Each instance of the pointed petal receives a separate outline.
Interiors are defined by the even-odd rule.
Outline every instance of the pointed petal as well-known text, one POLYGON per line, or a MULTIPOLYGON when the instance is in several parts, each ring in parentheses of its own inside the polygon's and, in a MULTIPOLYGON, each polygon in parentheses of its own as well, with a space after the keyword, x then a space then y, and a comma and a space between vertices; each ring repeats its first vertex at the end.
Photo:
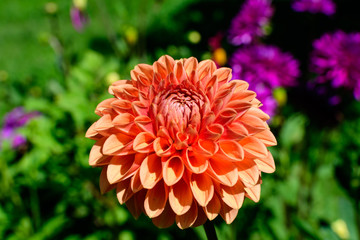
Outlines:
POLYGON ((212 74, 218 77, 218 84, 220 88, 223 84, 224 84, 230 81, 232 76, 232 69, 223 67, 218 69, 212 74))
POLYGON ((184 165, 180 156, 173 156, 166 160, 166 161, 163 166, 163 178, 166 185, 171 186, 178 182, 182 177, 184 172, 184 165))
POLYGON ((190 180, 190 186, 194 197, 200 206, 206 206, 214 195, 214 186, 212 181, 210 177, 205 174, 192 174, 190 180))
POLYGON ((230 186, 234 186, 236 183, 238 179, 238 172, 237 168, 234 164, 233 162, 211 159, 209 162, 209 167, 207 172, 212 178, 218 182, 219 182, 224 185, 230 186))
POLYGON ((102 149, 103 154, 108 155, 118 155, 126 150, 126 154, 130 154, 134 152, 132 149, 128 149, 127 146, 132 143, 133 138, 130 136, 126 135, 122 133, 117 133, 119 134, 113 134, 108 137, 105 142, 102 149))
POLYGON ((97 140, 102 139, 100 138, 104 137, 95 130, 96 124, 98 122, 94 122, 89 128, 86 133, 85 136, 85 137, 90 139, 97 140))
POLYGON ((272 133, 269 129, 267 129, 263 131, 258 133, 255 135, 253 136, 255 137, 259 139, 260 139, 261 142, 265 144, 265 146, 273 146, 277 145, 277 143, 276 139, 272 133))
POLYGON ((134 193, 132 191, 130 185, 130 179, 129 179, 122 181, 117 184, 116 190, 117 194, 117 198, 121 205, 122 204, 123 204, 131 198, 129 197, 132 197, 134 193))
POLYGON ((244 151, 241 145, 235 141, 227 140, 223 141, 220 141, 219 144, 219 151, 211 158, 218 160, 223 160, 232 161, 236 162, 241 161, 244 159, 244 151))
POLYGON ((160 179, 161 179, 162 175, 162 166, 161 159, 157 156, 155 154, 151 154, 146 157, 142 163, 140 167, 140 179, 142 184, 144 188, 149 189, 153 188, 160 179))
POLYGON ((260 172, 256 164, 251 160, 245 160, 236 165, 238 166, 238 173, 240 177, 241 181, 249 183, 252 185, 254 185, 258 182, 260 174, 260 172))
POLYGON ((254 202, 258 202, 260 198, 261 186, 260 184, 256 184, 255 186, 248 188, 246 187, 244 188, 246 192, 246 197, 247 197, 254 201, 254 202))
POLYGON ((204 208, 205 213, 207 217, 210 221, 216 218, 218 215, 221 209, 221 204, 219 199, 215 193, 213 197, 211 200, 204 208))
POLYGON ((244 126, 244 125, 238 122, 232 122, 231 124, 224 126, 224 134, 223 134, 221 139, 226 140, 233 140, 237 141, 242 139, 248 136, 249 135, 248 131, 244 126))
POLYGON ((192 226, 193 227, 197 227, 203 225, 208 219, 205 213, 204 212, 203 208, 199 207, 198 208, 197 218, 196 220, 192 226))
POLYGON ((142 190, 135 194, 125 203, 128 209, 135 219, 138 219, 141 214, 141 213, 145 211, 143 206, 144 206, 145 197, 147 192, 147 190, 142 190))
POLYGON ((193 71, 196 71, 198 64, 198 62, 196 58, 192 57, 191 57, 187 59, 186 59, 184 64, 184 68, 187 75, 188 76, 190 76, 193 71))
POLYGON ((201 131, 200 138, 202 139, 206 139, 214 141, 216 141, 221 137, 224 132, 224 128, 222 125, 218 124, 211 124, 210 126, 206 126, 202 132, 201 131))
POLYGON ((144 153, 148 153, 153 152, 153 143, 155 139, 155 136, 152 134, 148 132, 142 132, 138 134, 134 140, 133 147, 134 150, 138 152, 144 153))
POLYGON ((145 198, 144 204, 144 208, 146 213, 150 218, 154 218, 160 215, 164 210, 167 200, 168 192, 167 194, 167 189, 162 181, 161 181, 155 185, 154 188, 148 190, 148 191, 145 198))
POLYGON ((199 139, 196 144, 192 147, 194 154, 197 155, 209 157, 213 156, 218 150, 219 147, 218 146, 214 141, 208 140, 199 139))
POLYGON ((107 179, 107 166, 104 166, 101 172, 99 181, 100 189, 101 194, 103 194, 115 188, 116 186, 116 184, 110 184, 107 179))
POLYGON ((153 224, 158 227, 162 229, 163 228, 167 228, 174 224, 175 218, 175 214, 172 210, 168 203, 167 203, 164 210, 159 216, 152 219, 153 224))
POLYGON ((89 155, 89 165, 92 166, 96 167, 99 166, 106 165, 110 162, 111 156, 107 156, 103 154, 102 153, 102 148, 106 138, 102 138, 95 143, 92 148, 89 155))
POLYGON ((172 155, 175 151, 173 148, 172 143, 168 141, 168 139, 161 137, 157 137, 159 138, 156 138, 153 144, 153 147, 156 154, 161 157, 167 157, 172 155))
POLYGON ((244 199, 245 191, 244 193, 244 188, 240 181, 238 181, 234 186, 230 187, 224 185, 220 186, 220 188, 219 193, 222 200, 223 201, 230 207, 236 209, 240 209, 243 203, 244 199))
POLYGON ((193 201, 193 202, 190 209, 184 214, 182 215, 176 215, 175 221, 176 221, 177 226, 181 229, 183 229, 191 227, 195 222, 197 218, 198 211, 197 209, 198 207, 196 201, 193 201))
POLYGON ((260 171, 267 173, 273 173, 275 170, 276 169, 274 160, 272 155, 268 150, 268 154, 267 157, 258 159, 254 159, 254 161, 258 167, 260 171))
POLYGON ((169 194, 169 201, 170 205, 174 212, 178 215, 182 215, 189 211, 193 201, 193 196, 189 186, 184 180, 180 180, 179 182, 172 186, 171 186, 169 194))
POLYGON ((245 157, 261 159, 259 158, 266 158, 268 154, 268 151, 266 147, 260 140, 255 137, 252 137, 250 136, 240 141, 240 143, 243 147, 245 155, 245 157))
POLYGON ((182 159, 185 166, 192 172, 198 174, 202 173, 206 171, 208 167, 208 162, 207 157, 202 157, 199 155, 195 155, 187 149, 184 151, 183 152, 182 159))
POLYGON ((222 205, 220 213, 221 216, 227 224, 231 224, 235 219, 238 213, 238 209, 234 209, 228 206, 224 203, 221 200, 222 205))

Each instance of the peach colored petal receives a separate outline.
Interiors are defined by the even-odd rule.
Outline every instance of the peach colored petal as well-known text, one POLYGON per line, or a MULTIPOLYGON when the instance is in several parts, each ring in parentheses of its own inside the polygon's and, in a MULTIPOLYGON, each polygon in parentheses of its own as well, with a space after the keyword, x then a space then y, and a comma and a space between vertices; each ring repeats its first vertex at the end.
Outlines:
POLYGON ((253 136, 257 138, 262 142, 268 147, 269 146, 273 146, 277 145, 277 143, 276 139, 272 133, 269 129, 267 129, 263 131, 256 134, 256 135, 253 136))
POLYGON ((161 157, 166 157, 171 156, 174 152, 174 150, 171 142, 167 141, 169 140, 161 137, 159 137, 154 140, 153 147, 156 154, 161 157))
POLYGON ((162 79, 165 79, 167 77, 168 73, 166 67, 167 66, 165 66, 160 62, 158 61, 154 63, 153 68, 154 66, 154 71, 155 73, 160 75, 162 79))
POLYGON ((239 210, 238 209, 234 209, 228 206, 224 203, 221 200, 222 205, 220 213, 221 216, 227 224, 231 224, 235 219, 237 215, 239 210))
POLYGON ((174 146, 176 150, 179 150, 187 148, 189 145, 188 146, 188 141, 189 137, 188 134, 180 132, 178 132, 175 136, 174 146))
POLYGON ((115 117, 112 122, 116 129, 128 135, 135 136, 140 132, 140 130, 134 123, 134 118, 135 118, 132 114, 126 113, 122 113, 115 117))
POLYGON ((207 173, 216 181, 228 186, 234 186, 236 183, 238 179, 238 171, 233 162, 228 161, 224 161, 212 159, 209 161, 209 165, 207 173))
POLYGON ((95 112, 97 115, 102 116, 107 112, 108 114, 109 110, 110 112, 112 108, 111 103, 116 100, 115 98, 112 98, 104 100, 97 105, 95 112))
POLYGON ((153 143, 155 139, 155 136, 152 134, 148 132, 141 132, 135 137, 133 145, 133 149, 138 152, 144 153, 153 152, 153 143))
POLYGON ((201 133, 200 136, 201 139, 206 139, 214 141, 216 141, 221 137, 224 132, 224 128, 222 125, 218 124, 213 124, 209 126, 206 126, 201 133))
POLYGON ((130 84, 123 84, 125 85, 114 86, 110 86, 111 91, 114 93, 115 97, 116 97, 120 99, 131 100, 135 100, 139 95, 139 90, 135 87, 130 84))
POLYGON ((131 147, 132 147, 132 137, 124 134, 123 133, 119 133, 117 134, 113 134, 108 137, 104 143, 102 150, 103 154, 110 155, 124 155, 134 153, 134 152, 131 147))
POLYGON ((231 80, 232 74, 231 75, 232 69, 223 67, 216 70, 214 70, 216 71, 212 74, 218 77, 218 81, 219 87, 220 87, 226 83, 231 80))
POLYGON ((135 219, 138 219, 141 214, 141 213, 145 212, 143 205, 144 206, 145 197, 147 192, 147 190, 142 190, 135 194, 125 203, 128 209, 135 219))
POLYGON ((250 137, 244 138, 244 139, 240 141, 240 143, 243 147, 245 155, 245 157, 258 158, 266 158, 268 154, 268 151, 265 145, 258 139, 254 137, 248 136, 250 137))
POLYGON ((231 208, 238 209, 240 209, 243 203, 245 194, 243 185, 239 182, 236 182, 238 183, 231 187, 229 187, 224 185, 220 187, 220 189, 219 193, 222 200, 227 205, 231 208))
POLYGON ((175 184, 183 177, 184 169, 184 165, 180 156, 172 156, 164 162, 163 167, 163 178, 166 185, 171 186, 175 184))
POLYGON ((111 128, 113 127, 111 115, 109 114, 105 114, 96 122, 95 131, 100 132, 98 133, 105 132, 111 128))
POLYGON ((192 153, 194 152, 189 152, 188 150, 184 150, 183 153, 182 158, 183 162, 187 168, 188 169, 192 172, 198 174, 202 173, 206 171, 208 167, 208 161, 206 157, 201 156, 197 156, 192 153))
POLYGON ((183 180, 181 180, 174 185, 170 187, 169 196, 169 202, 171 207, 176 214, 177 215, 182 215, 189 211, 193 201, 193 196, 189 185, 183 180))
POLYGON ((144 204, 144 208, 146 213, 150 218, 154 218, 160 215, 164 210, 168 197, 168 192, 167 188, 161 180, 159 183, 158 183, 152 188, 148 190, 145 199, 144 204))
POLYGON ((258 182, 260 173, 258 168, 256 164, 252 161, 243 161, 242 163, 237 165, 238 167, 238 173, 240 177, 240 178, 243 182, 247 182, 253 185, 254 185, 258 182))
POLYGON ((266 123, 262 120, 259 118, 249 114, 244 114, 239 120, 247 129, 250 135, 252 135, 268 129, 268 127, 266 123))
POLYGON ((243 189, 246 191, 246 197, 247 197, 254 201, 254 202, 258 202, 260 200, 260 196, 261 186, 260 184, 256 184, 255 186, 248 188, 247 187, 243 189))
POLYGON ((237 141, 242 139, 248 136, 249 135, 248 131, 243 124, 242 124, 238 122, 234 122, 224 127, 224 133, 222 137, 223 140, 233 140, 237 141))
POLYGON ((235 100, 227 103, 225 107, 228 108, 234 109, 237 113, 238 114, 237 117, 242 116, 245 112, 249 112, 252 106, 253 105, 249 102, 242 100, 235 100))
POLYGON ((152 219, 153 224, 158 227, 161 228, 167 228, 174 224, 176 214, 175 216, 175 214, 172 210, 168 203, 167 203, 164 210, 159 216, 152 219))
POLYGON ((116 186, 116 184, 110 184, 108 180, 107 179, 107 166, 104 166, 102 170, 100 176, 99 182, 100 190, 101 194, 103 194, 115 188, 116 186))
POLYGON ((244 158, 244 151, 242 147, 238 142, 231 140, 227 140, 223 141, 220 141, 219 144, 219 151, 211 158, 218 160, 222 160, 233 161, 237 162, 238 161, 242 161, 244 158))
MULTIPOLYGON (((127 156, 113 157, 111 160, 108 166, 107 171, 107 176, 108 182, 112 184, 117 182, 121 180, 130 169, 133 164, 134 160, 134 155, 125 155, 127 156)), ((139 166, 140 165, 136 166, 139 167, 139 166)), ((134 171, 136 170, 135 168, 134 171)))
POLYGON ((152 121, 148 116, 137 116, 134 120, 135 123, 138 127, 140 129, 143 131, 148 132, 152 134, 154 134, 153 128, 152 121))
POLYGON ((197 68, 198 64, 198 62, 196 58, 192 57, 191 57, 187 59, 186 59, 183 66, 184 66, 185 71, 188 77, 189 76, 190 76, 192 72, 195 72, 197 68))
POLYGON ((268 154, 267 157, 258 159, 255 159, 254 161, 258 167, 260 171, 267 173, 273 173, 275 170, 275 163, 272 155, 268 150, 268 154))
POLYGON ((151 80, 153 76, 154 72, 153 74, 153 67, 152 65, 144 64, 137 64, 139 65, 135 66, 134 71, 135 69, 135 75, 139 75, 139 74, 144 76, 148 79, 151 80))
POLYGON ((132 106, 130 101, 122 99, 117 99, 115 97, 113 102, 111 102, 111 107, 118 113, 132 113, 132 106))
POLYGON ((133 195, 134 194, 131 189, 129 185, 131 180, 129 179, 127 179, 123 181, 118 183, 117 184, 116 186, 117 198, 121 205, 122 204, 123 204, 130 199, 133 195))
POLYGON ((143 185, 141 184, 140 175, 140 169, 139 169, 135 171, 135 173, 131 179, 131 181, 130 186, 133 192, 135 193, 143 189, 143 185))
POLYGON ((100 134, 95 130, 96 124, 98 122, 94 122, 89 128, 86 133, 85 136, 87 138, 94 140, 98 140, 102 138, 103 136, 100 134))
POLYGON ((205 140, 199 139, 196 145, 193 145, 192 149, 195 155, 197 155, 209 157, 213 156, 218 150, 218 145, 214 142, 210 140, 205 140))
POLYGON ((177 226, 181 229, 183 229, 191 227, 195 222, 197 218, 198 212, 198 207, 196 202, 194 200, 189 211, 182 215, 176 215, 175 219, 177 226))
POLYGON ((107 156, 102 154, 102 148, 106 138, 101 138, 103 139, 98 140, 93 146, 90 152, 89 159, 89 165, 92 166, 101 166, 106 165, 110 162, 111 156, 107 156))
POLYGON ((214 195, 214 186, 212 181, 210 177, 205 174, 192 174, 190 180, 190 186, 194 197, 200 206, 206 206, 214 195))
POLYGON ((258 108, 254 108, 254 107, 249 109, 248 114, 252 115, 259 118, 260 119, 264 121, 266 121, 270 119, 269 115, 264 112, 260 109, 258 108))
POLYGON ((207 217, 210 221, 216 218, 218 215, 221 209, 221 204, 219 199, 215 193, 214 195, 210 202, 203 208, 207 217))
POLYGON ((137 101, 133 101, 132 104, 132 108, 134 112, 138 116, 147 116, 149 109, 147 105, 143 102, 137 101))
POLYGON ((234 109, 226 108, 221 110, 215 121, 215 123, 217 123, 224 126, 225 125, 229 124, 235 120, 238 114, 237 113, 234 109))
POLYGON ((142 163, 140 167, 140 179, 142 184, 144 188, 149 189, 153 188, 160 179, 161 181, 162 175, 162 166, 161 159, 157 156, 155 154, 151 154, 146 157, 142 163))

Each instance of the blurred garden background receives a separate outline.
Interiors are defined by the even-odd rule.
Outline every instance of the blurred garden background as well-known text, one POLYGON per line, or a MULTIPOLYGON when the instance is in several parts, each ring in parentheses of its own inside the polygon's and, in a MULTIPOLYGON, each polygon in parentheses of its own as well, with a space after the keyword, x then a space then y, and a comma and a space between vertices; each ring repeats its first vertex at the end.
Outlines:
POLYGON ((119 204, 114 191, 101 195, 97 184, 101 169, 88 166, 88 156, 94 141, 84 138, 86 130, 98 117, 94 112, 96 104, 111 96, 106 92, 109 85, 118 79, 130 79, 130 70, 139 63, 151 64, 166 53, 176 59, 194 56, 199 59, 212 59, 220 66, 232 67, 237 77, 249 81, 257 90, 266 110, 272 117, 269 123, 278 141, 278 146, 272 148, 277 170, 272 174, 264 174, 260 203, 254 203, 247 198, 236 219, 231 225, 226 225, 219 216, 214 222, 220 239, 248 239, 252 240, 291 239, 343 239, 360 240, 360 9, 358 0, 275 0, 271 1, 261 0, 106 0, 47 1, 43 0, 1 0, 0 8, 0 239, 61 239, 72 240, 119 239, 123 240, 142 239, 206 239, 203 227, 181 230, 174 226, 167 229, 157 229, 146 216, 135 221, 124 205, 119 204), (250 13, 249 2, 257 2, 267 6, 257 8, 257 14, 250 13), (258 18, 257 29, 247 29, 258 18), (311 2, 318 5, 311 9, 311 2))

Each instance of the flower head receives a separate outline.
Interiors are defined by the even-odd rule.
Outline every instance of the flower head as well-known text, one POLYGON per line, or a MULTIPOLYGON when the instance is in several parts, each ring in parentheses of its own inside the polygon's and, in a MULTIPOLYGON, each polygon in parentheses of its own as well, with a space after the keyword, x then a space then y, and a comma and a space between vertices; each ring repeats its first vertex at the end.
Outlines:
POLYGON ((322 13, 328 15, 332 15, 335 13, 336 7, 335 3, 331 0, 295 0, 292 5, 292 7, 295 11, 302 12, 318 13, 322 13))
POLYGON ((110 86, 109 91, 114 97, 103 101, 97 107, 95 111, 101 118, 90 127, 85 136, 97 141, 90 152, 89 165, 101 167, 100 186, 102 193, 116 188, 117 196, 120 203, 125 203, 136 219, 143 212, 159 227, 168 227, 175 222, 179 228, 184 228, 201 225, 208 219, 212 220, 219 214, 228 224, 233 221, 242 205, 245 196, 257 202, 260 196, 261 172, 273 172, 275 168, 274 161, 267 147, 277 143, 266 122, 270 117, 261 111, 255 92, 248 90, 248 83, 240 80, 231 81, 231 68, 216 68, 215 62, 208 60, 199 62, 194 58, 175 60, 168 56, 163 56, 152 65, 139 64, 131 72, 131 80, 120 80, 110 86))
POLYGON ((274 11, 271 5, 271 0, 247 0, 243 5, 239 13, 235 17, 232 21, 229 31, 229 39, 231 43, 235 45, 248 44, 252 42, 255 38, 264 36, 266 32, 265 31, 265 26, 269 24, 269 20, 272 16, 274 11))
POLYGON ((76 28, 74 29, 80 32, 84 29, 84 27, 88 21, 88 19, 87 15, 85 11, 77 7, 72 7, 70 11, 70 15, 73 27, 76 28))
POLYGON ((18 133, 17 132, 16 130, 21 127, 25 125, 29 120, 39 115, 39 114, 40 113, 36 112, 25 113, 24 109, 21 107, 17 107, 10 112, 5 116, 3 125, 0 136, 0 141, 5 140, 10 140, 12 143, 12 147, 15 148, 20 146, 26 143, 26 138, 18 133))
POLYGON ((341 31, 338 31, 332 34, 325 34, 319 39, 314 41, 313 45, 314 49, 312 56, 312 63, 311 67, 314 72, 318 74, 317 81, 319 84, 327 81, 331 82, 331 85, 336 88, 340 87, 344 87, 354 91, 355 97, 360 101, 360 68, 359 70, 360 62, 360 33, 353 33, 347 34, 341 31))
POLYGON ((279 87, 285 87, 294 86, 296 83, 296 79, 300 74, 298 61, 293 58, 289 53, 285 53, 275 46, 257 45, 253 45, 238 49, 233 55, 230 61, 230 64, 233 70, 233 79, 243 79, 249 82, 251 90, 254 90, 258 95, 259 100, 264 103, 264 110, 268 115, 273 115, 276 108, 276 102, 272 96, 272 89, 279 87))

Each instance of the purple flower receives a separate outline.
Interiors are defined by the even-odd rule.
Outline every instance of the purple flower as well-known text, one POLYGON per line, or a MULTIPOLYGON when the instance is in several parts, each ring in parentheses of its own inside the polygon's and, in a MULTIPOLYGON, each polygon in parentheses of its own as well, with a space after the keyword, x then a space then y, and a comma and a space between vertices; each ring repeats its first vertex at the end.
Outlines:
POLYGON ((302 12, 318 13, 322 13, 328 15, 332 15, 335 13, 336 7, 335 3, 331 0, 295 0, 292 5, 292 7, 295 11, 302 12))
POLYGON ((274 11, 271 5, 271 0, 247 0, 243 5, 239 12, 232 21, 229 31, 229 39, 231 43, 235 45, 248 44, 252 42, 255 38, 264 36, 265 32, 264 27, 269 24, 269 20, 272 16, 274 11))
POLYGON ((296 83, 296 79, 300 74, 298 61, 293 58, 289 53, 285 53, 275 46, 257 45, 251 45, 251 46, 240 48, 234 53, 230 61, 230 64, 233 70, 233 79, 242 79, 250 83, 250 89, 256 91, 258 95, 258 99, 264 104, 263 110, 270 115, 273 115, 276 108, 276 102, 273 98, 272 93, 273 88, 294 86, 296 83))
POLYGON ((15 148, 26 143, 26 141, 25 137, 17 133, 17 129, 23 126, 31 119, 35 117, 40 115, 40 113, 39 112, 35 112, 25 113, 23 108, 21 107, 17 107, 7 114, 4 118, 4 123, 0 133, 0 142, 3 140, 10 140, 12 143, 12 147, 15 148))
POLYGON ((73 27, 76 29, 74 30, 80 31, 78 32, 82 31, 85 25, 88 21, 88 18, 85 12, 82 10, 76 7, 72 7, 70 11, 70 15, 73 27))
POLYGON ((341 31, 330 34, 328 33, 324 35, 319 39, 314 41, 313 45, 314 49, 311 60, 311 70, 318 74, 317 83, 322 83, 329 81, 334 88, 343 87, 354 91, 354 95, 358 101, 360 98, 360 33, 353 33, 347 34, 341 31))

